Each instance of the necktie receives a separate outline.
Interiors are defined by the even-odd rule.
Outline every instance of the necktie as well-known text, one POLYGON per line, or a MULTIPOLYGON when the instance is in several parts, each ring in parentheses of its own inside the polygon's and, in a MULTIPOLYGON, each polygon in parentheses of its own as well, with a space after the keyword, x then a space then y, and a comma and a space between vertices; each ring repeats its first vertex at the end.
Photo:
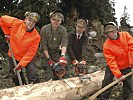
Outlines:
POLYGON ((80 35, 78 35, 77 39, 79 40, 80 39, 80 35))

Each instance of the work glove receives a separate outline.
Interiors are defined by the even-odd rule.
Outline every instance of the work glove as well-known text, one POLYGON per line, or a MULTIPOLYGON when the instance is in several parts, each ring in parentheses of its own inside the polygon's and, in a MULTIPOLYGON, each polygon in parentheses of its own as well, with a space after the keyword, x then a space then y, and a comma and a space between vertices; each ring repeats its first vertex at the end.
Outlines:
POLYGON ((54 61, 49 58, 48 61, 49 66, 52 66, 56 63, 54 61))
POLYGON ((78 64, 78 61, 77 60, 73 60, 72 62, 72 66, 73 64, 74 66, 78 64))
POLYGON ((10 39, 10 35, 5 35, 6 42, 7 41, 11 40, 10 39))
POLYGON ((87 61, 83 60, 78 63, 85 65, 86 65, 86 62, 87 61))
POLYGON ((18 63, 17 67, 14 68, 14 72, 17 71, 21 71, 22 65, 21 67, 18 63))
POLYGON ((128 67, 133 68, 133 65, 132 64, 128 67))
POLYGON ((59 59, 59 63, 63 66, 66 66, 67 64, 67 58, 66 60, 65 56, 61 56, 59 59))
POLYGON ((125 75, 122 75, 119 79, 121 80, 119 81, 124 81, 126 79, 125 75))

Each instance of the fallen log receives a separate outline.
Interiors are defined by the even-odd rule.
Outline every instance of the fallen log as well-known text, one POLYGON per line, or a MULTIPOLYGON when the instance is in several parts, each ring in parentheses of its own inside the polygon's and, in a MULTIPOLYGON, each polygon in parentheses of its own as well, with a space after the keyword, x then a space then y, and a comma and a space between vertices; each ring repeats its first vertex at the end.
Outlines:
POLYGON ((0 100, 78 100, 87 95, 87 94, 89 95, 94 93, 101 88, 102 84, 102 81, 104 77, 104 71, 98 71, 91 74, 84 75, 84 77, 90 77, 90 79, 83 79, 81 82, 81 78, 77 77, 65 79, 63 80, 53 81, 43 82, 45 83, 34 84, 24 85, 11 88, 0 90, 0 100))

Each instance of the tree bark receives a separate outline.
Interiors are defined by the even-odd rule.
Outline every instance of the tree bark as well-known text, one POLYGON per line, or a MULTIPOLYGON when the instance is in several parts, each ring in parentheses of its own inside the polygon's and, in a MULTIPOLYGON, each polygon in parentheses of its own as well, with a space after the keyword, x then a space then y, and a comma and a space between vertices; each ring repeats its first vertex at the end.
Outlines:
POLYGON ((82 81, 81 82, 81 77, 75 77, 62 80, 53 81, 43 82, 45 83, 34 84, 24 85, 11 88, 0 90, 0 100, 78 100, 87 95, 89 95, 95 92, 99 89, 100 89, 102 85, 102 81, 104 77, 104 71, 98 71, 91 74, 84 75, 83 77, 90 77, 90 79, 85 79, 82 81))

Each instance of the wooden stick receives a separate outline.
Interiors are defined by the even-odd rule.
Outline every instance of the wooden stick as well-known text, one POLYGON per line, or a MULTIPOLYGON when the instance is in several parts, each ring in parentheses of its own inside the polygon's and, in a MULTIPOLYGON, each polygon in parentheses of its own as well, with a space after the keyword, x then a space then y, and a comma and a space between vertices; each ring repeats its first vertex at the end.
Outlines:
MULTIPOLYGON (((90 96, 88 100, 95 100, 95 98, 106 90, 113 86, 122 80, 119 79, 109 84, 108 85, 101 89, 91 96, 90 96)), ((126 77, 126 78, 132 75, 133 75, 133 71, 131 72, 130 72, 124 76, 126 77)))
MULTIPOLYGON (((10 45, 9 41, 7 41, 9 48, 13 61, 15 67, 16 69, 17 65, 14 55, 12 51, 12 49, 10 45)), ((19 71, 16 71, 17 76, 19 83, 19 85, 22 85, 22 81, 19 71)))

